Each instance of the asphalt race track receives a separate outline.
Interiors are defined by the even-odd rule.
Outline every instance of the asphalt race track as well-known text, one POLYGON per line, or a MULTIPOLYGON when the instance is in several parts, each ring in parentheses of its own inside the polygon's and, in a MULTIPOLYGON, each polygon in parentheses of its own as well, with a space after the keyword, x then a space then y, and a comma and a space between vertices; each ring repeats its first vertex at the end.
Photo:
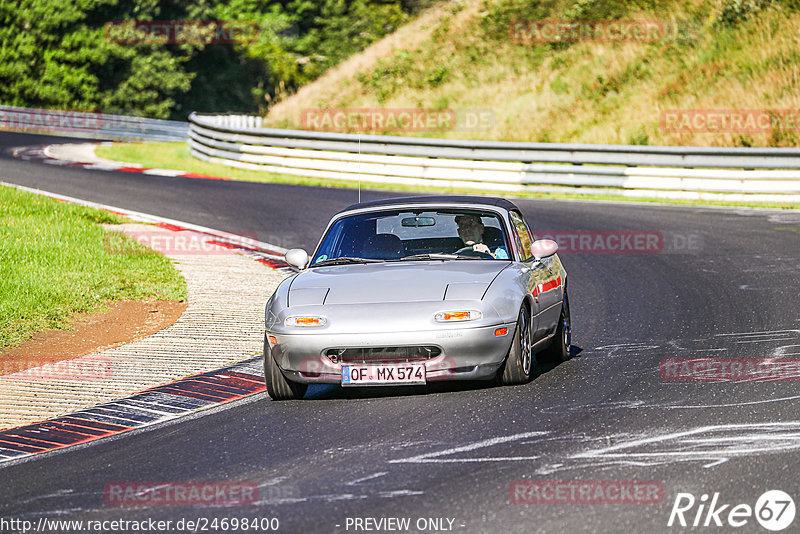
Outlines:
MULTIPOLYGON (((568 271, 573 325, 573 359, 557 366, 538 367, 538 376, 526 386, 500 388, 474 384, 444 384, 426 389, 352 390, 316 386, 303 401, 277 403, 260 394, 205 414, 0 467, 0 518, 94 520, 209 520, 227 518, 278 518, 280 532, 357 532, 358 518, 410 518, 411 531, 502 532, 678 532, 684 529, 666 526, 678 493, 691 493, 698 502, 684 516, 694 522, 703 493, 729 506, 717 516, 725 527, 698 527, 693 531, 768 532, 751 516, 740 529, 727 524, 729 511, 739 503, 753 507, 766 490, 782 490, 797 500, 800 495, 800 391, 797 380, 741 381, 676 381, 663 377, 659 365, 666 358, 761 358, 800 355, 798 292, 800 285, 800 214, 788 212, 517 199, 528 221, 541 233, 593 232, 593 238, 627 230, 661 236, 658 249, 625 253, 559 253, 568 271), (258 486, 257 499, 239 506, 119 505, 103 497, 107 485, 141 482, 239 482, 258 486), (646 481, 664 489, 656 503, 518 503, 510 497, 511 484, 520 481, 646 481)), ((282 246, 313 248, 331 214, 357 200, 353 190, 176 178, 55 167, 16 160, 5 153, 0 160, 0 180, 239 233, 282 246)), ((0 148, 53 142, 53 138, 2 133, 0 148)), ((391 196, 389 192, 362 191, 364 201, 391 196)), ((798 518, 787 531, 800 531, 798 518)))

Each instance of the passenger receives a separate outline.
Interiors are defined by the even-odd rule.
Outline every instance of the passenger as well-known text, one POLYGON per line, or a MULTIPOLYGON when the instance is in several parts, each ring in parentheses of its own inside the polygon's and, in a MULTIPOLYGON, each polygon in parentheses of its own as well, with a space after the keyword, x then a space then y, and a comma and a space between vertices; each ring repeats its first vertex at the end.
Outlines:
POLYGON ((491 255, 494 259, 508 259, 509 257, 507 252, 503 246, 497 247, 493 253, 483 241, 485 228, 480 217, 476 215, 459 215, 455 217, 455 221, 458 226, 458 235, 466 246, 458 251, 471 250, 491 255))

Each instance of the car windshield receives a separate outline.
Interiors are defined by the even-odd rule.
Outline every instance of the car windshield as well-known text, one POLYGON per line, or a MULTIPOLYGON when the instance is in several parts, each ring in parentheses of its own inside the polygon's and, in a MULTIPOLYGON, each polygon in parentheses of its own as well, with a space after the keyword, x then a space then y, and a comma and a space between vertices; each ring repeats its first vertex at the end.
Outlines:
POLYGON ((500 216, 492 212, 466 209, 416 210, 396 209, 355 215, 339 219, 330 227, 312 261, 311 266, 331 264, 339 258, 347 258, 348 263, 356 263, 361 260, 403 261, 467 259, 494 260, 509 260, 511 248, 500 216))

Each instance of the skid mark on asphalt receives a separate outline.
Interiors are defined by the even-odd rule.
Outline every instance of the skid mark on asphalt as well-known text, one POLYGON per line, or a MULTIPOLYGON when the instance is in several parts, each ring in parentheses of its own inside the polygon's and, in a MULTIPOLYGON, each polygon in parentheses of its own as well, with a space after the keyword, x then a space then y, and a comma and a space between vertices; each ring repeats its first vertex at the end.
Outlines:
POLYGON ((775 356, 800 356, 800 329, 777 329, 746 332, 717 333, 707 338, 681 339, 655 339, 644 342, 637 342, 606 344, 584 348, 581 361, 589 361, 588 355, 592 359, 608 357, 630 357, 651 355, 655 353, 663 352, 665 356, 674 357, 683 356, 687 353, 717 353, 730 352, 738 356, 749 354, 760 356, 771 354, 775 356))
MULTIPOLYGON (((704 354, 711 359, 741 357, 747 358, 758 357, 766 363, 791 362, 800 355, 800 329, 778 329, 719 333, 707 338, 655 340, 646 343, 640 342, 607 344, 585 349, 578 364, 589 365, 606 357, 629 357, 632 364, 641 361, 655 362, 659 356, 670 358, 680 357, 693 362, 705 360, 704 354)), ((633 398, 629 399, 588 403, 569 403, 541 408, 542 413, 578 412, 641 409, 668 410, 681 410, 727 408, 779 403, 789 403, 800 399, 800 395, 783 395, 778 397, 761 399, 752 401, 697 404, 687 404, 684 399, 658 402, 633 398)), ((643 372, 660 373, 660 366, 649 365, 645 368, 636 369, 637 373, 643 372)), ((776 376, 771 380, 762 380, 762 382, 774 382, 785 380, 787 376, 776 376)), ((718 380, 721 384, 727 380, 718 380)))
POLYGON ((636 342, 637 343, 625 343, 604 345, 593 348, 592 350, 599 351, 606 351, 608 356, 614 356, 660 348, 662 345, 636 342))
POLYGON ((785 329, 783 330, 747 332, 727 333, 716 334, 715 337, 720 338, 736 338, 732 340, 737 344, 756 343, 763 343, 778 342, 797 339, 800 334, 800 330, 792 329, 785 329))
POLYGON ((516 461, 533 460, 539 458, 539 456, 504 457, 500 459, 490 457, 444 458, 443 457, 490 447, 497 445, 537 436, 543 436, 549 432, 535 431, 500 437, 496 437, 456 447, 454 447, 435 452, 425 453, 408 458, 392 460, 388 463, 459 463, 493 461, 516 461))
POLYGON ((791 356, 800 356, 800 352, 796 350, 789 351, 788 349, 794 349, 800 346, 800 344, 794 344, 790 345, 786 345, 775 348, 773 352, 773 356, 780 358, 780 357, 791 356))
POLYGON ((409 496, 424 495, 424 492, 420 491, 410 490, 398 490, 394 491, 387 491, 379 492, 379 496, 385 498, 391 498, 401 496, 409 496))
POLYGON ((632 467, 650 467, 685 462, 698 462, 705 468, 711 468, 734 459, 749 458, 759 454, 791 453, 800 450, 800 421, 770 423, 705 425, 685 430, 668 430, 653 432, 638 436, 621 435, 609 436, 582 436, 560 435, 550 432, 531 432, 490 438, 458 446, 417 455, 407 458, 390 460, 388 464, 415 463, 446 463, 452 461, 475 462, 516 462, 523 459, 532 461, 531 469, 539 476, 567 470, 601 469, 621 466, 632 467), (505 455, 490 449, 496 445, 512 443, 533 451, 544 451, 541 455, 533 456, 505 455), (464 451, 474 451, 482 448, 485 455, 479 458, 453 459, 443 457, 464 451), (561 449, 551 446, 556 440, 579 451, 570 453, 547 452, 561 449))
POLYGON ((800 395, 790 396, 752 401, 747 401, 732 403, 702 404, 697 405, 662 403, 654 404, 639 400, 621 401, 610 401, 597 403, 581 404, 576 404, 553 407, 548 407, 540 409, 542 413, 558 413, 563 411, 578 412, 584 412, 588 410, 617 410, 640 409, 671 410, 683 410, 698 409, 705 410, 719 408, 729 408, 796 401, 800 399, 800 395))
POLYGON ((699 461, 708 462, 705 467, 718 465, 733 458, 742 457, 749 457, 755 454, 789 452, 800 450, 800 421, 770 423, 709 425, 688 430, 658 434, 644 438, 627 441, 603 448, 588 450, 571 456, 570 459, 625 465, 630 462, 645 463, 652 465, 666 464, 678 461, 699 461))
POLYGON ((347 486, 359 485, 367 481, 368 481, 385 476, 389 472, 382 471, 384 472, 379 472, 366 476, 362 477, 346 483, 347 486))
MULTIPOLYGON (((440 445, 444 442, 432 440, 416 440, 414 441, 406 441, 390 442, 383 444, 388 450, 393 451, 403 450, 408 448, 417 447, 421 445, 440 445)), ((322 453, 330 455, 337 455, 343 453, 350 453, 367 452, 373 449, 376 445, 369 443, 345 447, 337 447, 325 449, 322 453)))

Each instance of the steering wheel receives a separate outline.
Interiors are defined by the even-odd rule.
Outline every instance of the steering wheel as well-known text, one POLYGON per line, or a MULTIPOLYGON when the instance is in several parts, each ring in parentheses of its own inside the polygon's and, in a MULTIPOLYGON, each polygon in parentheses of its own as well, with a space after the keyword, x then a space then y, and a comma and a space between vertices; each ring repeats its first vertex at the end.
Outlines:
POLYGON ((485 259, 494 259, 494 257, 490 254, 473 250, 472 246, 466 246, 454 252, 454 254, 480 258, 485 259))

